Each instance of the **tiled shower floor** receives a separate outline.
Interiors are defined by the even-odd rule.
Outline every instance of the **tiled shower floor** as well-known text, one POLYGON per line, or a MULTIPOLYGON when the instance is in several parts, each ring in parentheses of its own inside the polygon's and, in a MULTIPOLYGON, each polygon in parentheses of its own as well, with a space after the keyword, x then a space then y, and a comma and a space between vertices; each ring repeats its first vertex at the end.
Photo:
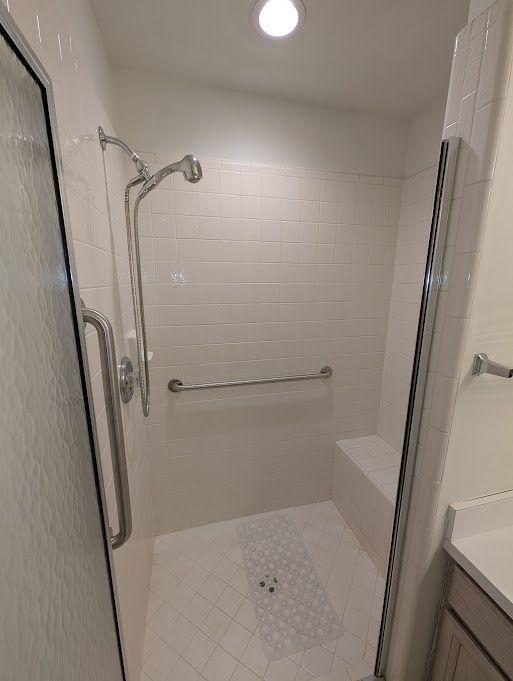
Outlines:
POLYGON ((344 634, 340 639, 270 663, 263 654, 252 604, 248 597, 248 587, 236 533, 237 520, 222 522, 158 537, 156 542, 143 659, 142 681, 308 681, 322 677, 323 681, 355 681, 372 673, 385 583, 331 501, 286 510, 296 523, 343 626, 344 634))

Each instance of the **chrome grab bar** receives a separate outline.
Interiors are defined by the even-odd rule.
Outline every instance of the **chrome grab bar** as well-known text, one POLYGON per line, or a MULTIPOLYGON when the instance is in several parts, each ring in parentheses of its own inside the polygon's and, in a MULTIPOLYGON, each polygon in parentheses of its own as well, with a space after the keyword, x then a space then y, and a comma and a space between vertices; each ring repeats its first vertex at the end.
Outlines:
POLYGON ((180 392, 215 388, 264 384, 320 379, 326 379, 331 377, 333 373, 332 367, 327 366, 323 366, 319 373, 289 376, 276 377, 256 379, 251 379, 202 384, 184 385, 180 379, 172 379, 168 384, 168 390, 176 393, 180 392))
POLYGON ((90 323, 98 333, 101 368, 111 454, 115 494, 119 526, 119 531, 111 536, 111 545, 113 549, 121 547, 130 537, 132 530, 132 521, 128 477, 119 393, 116 356, 113 331, 109 320, 101 313, 93 309, 83 308, 82 312, 84 323, 90 323))
POLYGON ((513 368, 503 365, 489 359, 486 353, 474 354, 474 358, 472 370, 472 375, 481 375, 485 373, 505 378, 513 378, 513 368))

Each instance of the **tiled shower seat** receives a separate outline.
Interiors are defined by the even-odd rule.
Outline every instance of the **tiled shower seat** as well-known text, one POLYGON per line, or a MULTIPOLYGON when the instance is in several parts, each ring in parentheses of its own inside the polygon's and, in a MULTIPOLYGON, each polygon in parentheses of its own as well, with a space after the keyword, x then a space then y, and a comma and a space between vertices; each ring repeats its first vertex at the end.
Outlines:
POLYGON ((390 539, 393 521, 400 462, 400 454, 377 435, 343 440, 336 442, 333 484, 333 500, 338 509, 378 568, 381 574, 385 574, 387 565, 390 539))

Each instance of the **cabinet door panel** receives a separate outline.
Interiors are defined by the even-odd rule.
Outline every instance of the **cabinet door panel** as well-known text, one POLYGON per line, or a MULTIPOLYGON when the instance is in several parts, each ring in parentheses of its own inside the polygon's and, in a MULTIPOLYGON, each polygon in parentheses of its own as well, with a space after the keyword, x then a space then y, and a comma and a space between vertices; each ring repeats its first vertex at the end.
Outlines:
POLYGON ((432 681, 507 681, 505 677, 473 639, 463 628, 450 612, 446 610, 443 619, 433 673, 432 681))

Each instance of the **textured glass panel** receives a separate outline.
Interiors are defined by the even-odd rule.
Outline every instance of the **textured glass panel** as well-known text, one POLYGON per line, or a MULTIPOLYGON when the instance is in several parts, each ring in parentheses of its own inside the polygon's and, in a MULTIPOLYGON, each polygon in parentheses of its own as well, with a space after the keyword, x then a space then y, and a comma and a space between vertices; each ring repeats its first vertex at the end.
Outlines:
POLYGON ((0 489, 0 679, 12 681, 119 681, 122 677, 102 533, 71 312, 66 270, 41 90, 6 41, 0 36, 0 489))

